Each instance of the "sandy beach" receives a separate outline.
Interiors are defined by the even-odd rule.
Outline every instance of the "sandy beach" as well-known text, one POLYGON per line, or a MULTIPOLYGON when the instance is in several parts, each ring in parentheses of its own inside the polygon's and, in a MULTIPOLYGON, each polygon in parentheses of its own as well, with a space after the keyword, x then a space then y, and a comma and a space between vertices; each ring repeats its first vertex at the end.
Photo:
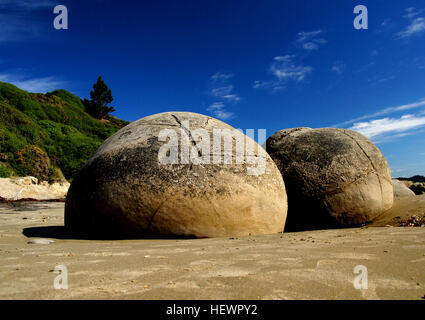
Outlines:
POLYGON ((237 238, 145 240, 93 240, 73 239, 65 234, 63 228, 63 203, 27 202, 0 205, 0 299, 236 299, 423 299, 425 292, 425 227, 382 227, 400 218, 418 213, 425 208, 425 194, 407 202, 399 200, 394 209, 369 226, 364 228, 314 231, 237 238), (68 271, 68 290, 55 290, 53 284, 58 274, 53 272, 57 265, 65 265, 68 271), (366 266, 368 273, 368 289, 359 290, 354 288, 353 281, 357 276, 353 271, 357 265, 366 266), (55 241, 49 244, 32 244, 27 242, 35 239, 50 239, 55 241))

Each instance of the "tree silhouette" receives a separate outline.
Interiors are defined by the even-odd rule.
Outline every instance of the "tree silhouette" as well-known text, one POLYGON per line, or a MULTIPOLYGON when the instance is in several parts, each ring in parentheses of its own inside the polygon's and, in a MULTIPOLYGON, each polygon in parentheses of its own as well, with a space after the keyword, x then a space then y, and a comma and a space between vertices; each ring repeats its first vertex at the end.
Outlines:
POLYGON ((87 113, 98 119, 102 119, 109 115, 109 113, 113 112, 116 110, 111 106, 108 105, 113 101, 112 93, 111 91, 102 79, 101 76, 99 76, 96 83, 93 85, 93 89, 90 93, 91 100, 84 99, 83 102, 87 113))

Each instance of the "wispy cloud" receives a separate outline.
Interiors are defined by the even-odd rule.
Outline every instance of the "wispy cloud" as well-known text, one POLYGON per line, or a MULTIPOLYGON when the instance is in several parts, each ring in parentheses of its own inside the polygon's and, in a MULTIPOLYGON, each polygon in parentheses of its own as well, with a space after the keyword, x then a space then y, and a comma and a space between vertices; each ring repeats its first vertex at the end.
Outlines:
POLYGON ((372 140, 376 143, 380 143, 387 142, 410 135, 414 135, 425 132, 425 99, 412 103, 393 107, 385 108, 377 112, 359 117, 333 126, 331 127, 338 127, 347 128, 361 133, 372 140), (398 115, 390 117, 385 115, 393 114, 395 113, 399 113, 398 115), (404 114, 402 113, 409 110, 409 114, 404 114))
MULTIPOLYGON (((264 89, 273 92, 277 92, 286 89, 289 83, 299 83, 305 81, 308 75, 312 73, 313 69, 310 65, 304 65, 299 58, 306 55, 306 51, 309 52, 320 49, 319 48, 328 42, 323 36, 325 32, 321 29, 313 31, 297 33, 295 43, 295 52, 301 52, 299 55, 295 54, 288 54, 279 56, 275 56, 270 64, 268 72, 273 75, 273 79, 263 80, 258 80, 254 81, 253 88, 256 89, 264 89)), ((340 66, 339 71, 342 71, 342 66, 340 66)))
POLYGON ((232 74, 228 74, 220 72, 216 72, 215 74, 210 77, 210 81, 213 83, 222 82, 226 82, 233 78, 234 75, 232 74))
POLYGON ((396 34, 396 38, 398 39, 402 39, 409 38, 413 36, 424 32, 425 30, 425 19, 421 17, 414 19, 408 27, 404 30, 396 34))
POLYGON ((21 89, 31 92, 39 92, 43 93, 57 89, 64 88, 67 84, 65 81, 59 80, 53 77, 47 77, 31 78, 27 76, 22 75, 6 74, 0 74, 0 81, 5 82, 11 83, 21 89))
MULTIPOLYGON (((385 108, 381 110, 374 113, 355 118, 333 126, 334 127, 343 127, 351 124, 357 122, 368 119, 370 119, 394 113, 399 112, 415 109, 425 106, 425 99, 421 100, 413 103, 392 107, 385 108)), ((421 114, 423 113, 418 113, 421 114)))
POLYGON ((57 3, 58 5, 58 1, 46 0, 0 0, 0 8, 2 9, 6 8, 7 9, 19 9, 32 10, 46 8, 51 7, 53 8, 57 3))
POLYGON ((211 89, 211 95, 212 95, 216 97, 221 97, 224 95, 228 95, 234 88, 234 86, 233 85, 229 85, 227 86, 223 86, 211 89))
POLYGON ((374 76, 373 76, 367 79, 367 80, 371 85, 375 85, 389 81, 395 79, 395 76, 391 75, 385 75, 379 74, 374 76))
POLYGON ((211 89, 210 94, 214 97, 224 99, 224 100, 231 101, 235 102, 240 101, 240 97, 236 94, 231 92, 235 89, 233 85, 227 85, 225 86, 221 86, 214 88, 211 89))
POLYGON ((286 86, 282 83, 278 81, 272 80, 267 81, 263 80, 256 80, 255 82, 254 80, 253 88, 256 89, 266 89, 271 91, 274 92, 280 91, 286 88, 286 86))
POLYGON ((57 2, 46 0, 37 1, 27 0, 0 0, 0 42, 6 42, 27 40, 28 39, 41 36, 43 33, 41 30, 43 24, 41 19, 45 19, 38 13, 48 10, 53 13, 53 9, 57 2))
POLYGON ((211 87, 210 91, 210 95, 216 98, 224 100, 230 102, 236 102, 240 101, 240 97, 234 91, 234 85, 229 82, 233 78, 233 74, 228 74, 217 72, 210 78, 211 87))
POLYGON ((339 75, 343 74, 344 71, 346 67, 345 63, 342 61, 336 61, 331 68, 332 69, 330 70, 339 75))
POLYGON ((395 34, 396 39, 407 39, 417 35, 423 34, 425 31, 425 21, 424 17, 418 17, 425 11, 424 9, 418 10, 415 8, 409 8, 405 9, 406 13, 403 17, 409 20, 409 25, 403 30, 395 34))
POLYGON ((213 114, 214 116, 223 120, 226 120, 234 117, 234 113, 227 110, 227 104, 235 104, 241 100, 240 96, 234 92, 234 86, 231 82, 233 74, 218 72, 210 77, 210 82, 209 95, 215 99, 221 101, 216 101, 211 104, 207 107, 207 111, 213 114))
POLYGON ((274 57, 269 69, 269 72, 274 76, 274 80, 258 80, 254 82, 253 88, 260 89, 270 89, 276 91, 286 88, 285 87, 288 82, 302 82, 306 79, 307 75, 311 73, 313 69, 311 66, 307 66, 300 64, 295 61, 297 55, 286 55, 284 56, 278 56, 274 57))
POLYGON ((295 55, 287 55, 285 56, 279 56, 275 57, 273 62, 270 68, 271 73, 278 78, 279 81, 288 81, 293 80, 297 82, 301 82, 301 81, 305 80, 306 75, 312 72, 312 67, 299 64, 296 64, 294 61, 295 55))
POLYGON ((234 115, 233 113, 226 110, 226 107, 223 102, 214 102, 214 103, 210 105, 207 109, 207 111, 211 112, 215 117, 223 120, 227 120, 233 117, 234 115))
POLYGON ((405 9, 406 13, 403 17, 409 19, 411 19, 419 15, 425 11, 425 9, 421 9, 419 10, 414 7, 410 7, 405 9))
POLYGON ((410 115, 405 115, 399 118, 387 118, 372 120, 367 122, 363 122, 355 123, 350 129, 358 132, 363 134, 367 137, 375 141, 379 141, 379 138, 395 138, 404 136, 410 134, 416 133, 411 131, 425 126, 425 117, 421 117, 414 115, 408 114, 410 115))
POLYGON ((227 111, 226 108, 225 104, 222 102, 214 102, 214 103, 207 107, 207 111, 211 112, 214 116, 220 119, 225 120, 232 118, 234 115, 234 113, 227 111))
POLYGON ((387 27, 392 24, 391 19, 386 19, 379 25, 384 28, 387 27))
POLYGON ((317 31, 307 32, 302 32, 298 33, 298 35, 297 42, 301 45, 303 49, 308 50, 318 50, 320 46, 326 44, 328 40, 326 40, 320 36, 324 34, 323 30, 315 30, 317 31))

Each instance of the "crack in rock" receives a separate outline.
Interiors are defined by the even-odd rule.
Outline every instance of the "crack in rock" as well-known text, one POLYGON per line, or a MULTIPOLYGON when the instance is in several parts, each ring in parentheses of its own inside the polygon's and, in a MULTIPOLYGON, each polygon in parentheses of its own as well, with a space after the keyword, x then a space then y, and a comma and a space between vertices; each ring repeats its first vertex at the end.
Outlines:
POLYGON ((368 155, 364 149, 357 140, 346 132, 346 130, 343 130, 343 133, 355 142, 360 149, 369 160, 373 169, 374 170, 379 182, 380 189, 381 193, 381 201, 382 207, 384 204, 384 196, 383 191, 381 178, 372 160, 369 155, 368 155))
POLYGON ((197 149, 198 155, 199 157, 203 157, 202 153, 197 144, 191 133, 190 129, 182 125, 181 121, 180 121, 176 115, 172 114, 171 115, 179 125, 181 129, 183 129, 185 133, 186 133, 190 140, 193 146, 197 149))

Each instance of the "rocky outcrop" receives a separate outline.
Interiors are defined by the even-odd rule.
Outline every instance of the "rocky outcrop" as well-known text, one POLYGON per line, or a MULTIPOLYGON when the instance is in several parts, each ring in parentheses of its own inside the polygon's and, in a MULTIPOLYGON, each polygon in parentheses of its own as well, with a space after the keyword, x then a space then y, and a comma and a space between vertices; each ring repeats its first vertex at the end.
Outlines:
POLYGON ((65 198, 70 184, 65 181, 49 184, 47 181, 39 182, 37 178, 29 176, 27 177, 0 178, 0 198, 7 201, 34 200, 38 201, 53 200, 64 200, 65 198))
POLYGON ((394 198, 390 170, 386 160, 380 151, 372 142, 362 135, 350 130, 327 128, 321 129, 297 128, 279 131, 268 139, 266 145, 267 151, 276 163, 284 179, 287 190, 289 202, 289 207, 286 230, 300 230, 352 226, 370 222, 392 206, 394 198))
POLYGON ((287 209, 287 201, 284 182, 275 164, 262 148, 239 131, 220 121, 203 115, 184 112, 170 112, 153 115, 131 123, 106 140, 77 175, 73 181, 67 197, 65 212, 65 226, 71 231, 106 237, 120 236, 129 237, 154 237, 175 236, 200 238, 205 237, 237 236, 283 232, 287 209), (236 164, 236 145, 230 151, 221 143, 217 147, 213 143, 213 134, 216 129, 227 130, 234 135, 225 134, 223 141, 251 141, 258 149, 258 154, 250 154, 242 163, 236 164), (262 159, 265 166, 264 174, 252 175, 254 165, 249 164, 262 159), (213 159, 224 159, 229 155, 232 163, 216 164, 213 159), (208 136, 200 138, 198 129, 204 129, 208 136), (169 145, 168 152, 162 152, 165 145, 169 145), (170 161, 174 155, 177 162, 170 161), (203 163, 208 158, 211 163, 203 163))

